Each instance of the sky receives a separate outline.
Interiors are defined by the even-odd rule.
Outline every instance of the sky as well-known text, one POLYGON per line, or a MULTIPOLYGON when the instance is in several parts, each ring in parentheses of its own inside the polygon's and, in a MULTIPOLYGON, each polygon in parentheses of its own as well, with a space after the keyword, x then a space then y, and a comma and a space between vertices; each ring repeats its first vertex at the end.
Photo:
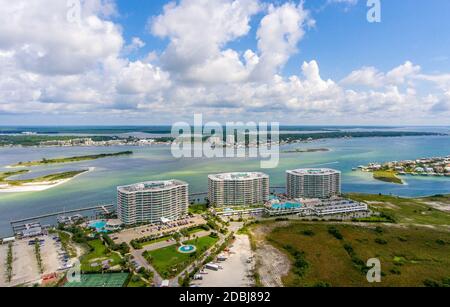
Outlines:
POLYGON ((368 0, 306 0, 302 1, 234 0, 180 0, 176 1, 148 0, 0 0, 0 125, 145 125, 172 124, 178 121, 192 122, 195 114, 202 114, 205 121, 217 121, 224 124, 228 121, 275 121, 285 125, 450 125, 450 2, 446 0, 380 0, 380 22, 370 23, 367 18, 368 0))

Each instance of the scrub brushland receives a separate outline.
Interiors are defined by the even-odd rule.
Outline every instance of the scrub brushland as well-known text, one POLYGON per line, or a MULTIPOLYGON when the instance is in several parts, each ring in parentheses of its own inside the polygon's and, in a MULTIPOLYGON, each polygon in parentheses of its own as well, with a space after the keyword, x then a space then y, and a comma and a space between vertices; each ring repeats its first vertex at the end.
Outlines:
MULTIPOLYGON (((439 201, 440 206, 450 205, 450 198, 445 195, 414 199, 387 196, 356 194, 346 195, 358 201, 365 201, 379 216, 369 220, 354 220, 350 222, 295 221, 293 220, 256 223, 250 227, 250 231, 260 237, 264 234, 263 240, 258 241, 255 251, 257 255, 267 254, 263 244, 270 244, 290 260, 290 269, 281 278, 283 286, 306 287, 334 287, 347 286, 351 287, 368 286, 450 286, 450 216, 450 212, 434 209, 428 204, 439 201), (380 259, 382 274, 381 283, 369 283, 365 277, 369 269, 365 264, 372 258, 380 259)), ((260 269, 261 281, 266 280, 264 271, 260 269)))
POLYGON ((374 179, 385 182, 393 183, 398 184, 403 184, 403 180, 397 176, 397 173, 393 171, 374 171, 373 174, 374 179))

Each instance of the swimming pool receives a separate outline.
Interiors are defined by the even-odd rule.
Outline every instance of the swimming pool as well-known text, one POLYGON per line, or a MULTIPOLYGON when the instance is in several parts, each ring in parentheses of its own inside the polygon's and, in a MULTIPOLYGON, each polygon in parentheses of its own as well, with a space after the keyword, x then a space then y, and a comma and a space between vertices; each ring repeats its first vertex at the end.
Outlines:
POLYGON ((280 204, 276 204, 272 205, 272 209, 279 210, 293 209, 297 209, 302 207, 302 204, 298 203, 284 203, 280 204))
POLYGON ((99 221, 94 221, 89 224, 89 227, 94 228, 97 232, 102 233, 107 233, 108 231, 106 229, 107 222, 106 221, 98 220, 99 221))

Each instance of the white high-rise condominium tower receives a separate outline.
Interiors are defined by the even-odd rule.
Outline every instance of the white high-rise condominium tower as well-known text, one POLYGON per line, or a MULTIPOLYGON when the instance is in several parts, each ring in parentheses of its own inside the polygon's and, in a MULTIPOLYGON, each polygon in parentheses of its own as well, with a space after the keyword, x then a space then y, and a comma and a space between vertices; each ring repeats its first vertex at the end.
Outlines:
POLYGON ((287 171, 287 193, 288 197, 293 199, 298 198, 327 198, 341 194, 341 173, 342 172, 330 169, 299 169, 295 170, 291 170, 287 171))
POLYGON ((269 198, 270 190, 269 176, 263 173, 253 172, 246 172, 242 173, 229 173, 210 175, 208 177, 208 195, 211 205, 217 206, 253 205, 265 203, 269 198))
POLYGON ((139 183, 127 186, 122 186, 117 188, 118 194, 118 218, 126 225, 130 225, 156 223, 163 222, 169 220, 176 220, 185 217, 188 213, 188 184, 182 181, 174 180, 156 181, 139 183))

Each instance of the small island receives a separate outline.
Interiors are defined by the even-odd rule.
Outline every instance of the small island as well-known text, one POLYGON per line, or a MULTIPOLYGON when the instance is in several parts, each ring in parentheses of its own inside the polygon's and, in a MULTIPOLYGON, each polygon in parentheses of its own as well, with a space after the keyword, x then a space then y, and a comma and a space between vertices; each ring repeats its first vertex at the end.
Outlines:
POLYGON ((324 152, 329 152, 330 150, 331 149, 323 148, 310 148, 306 149, 298 148, 296 149, 283 151, 282 153, 307 153, 324 152))
POLYGON ((30 179, 26 179, 10 180, 11 177, 29 173, 29 170, 23 170, 11 172, 0 172, 0 193, 9 193, 26 192, 43 191, 57 186, 65 183, 79 175, 93 170, 95 168, 91 168, 87 170, 72 171, 56 173, 38 177, 30 179))
POLYGON ((45 165, 54 164, 68 163, 84 161, 93 160, 112 157, 124 156, 128 155, 132 155, 134 153, 131 151, 124 151, 122 152, 103 154, 90 155, 61 158, 47 159, 43 158, 42 160, 36 161, 20 162, 16 164, 9 166, 10 168, 23 167, 29 167, 45 165))
POLYGON ((397 176, 396 172, 387 170, 388 171, 374 171, 373 174, 373 178, 380 181, 397 184, 404 184, 403 180, 397 176))

